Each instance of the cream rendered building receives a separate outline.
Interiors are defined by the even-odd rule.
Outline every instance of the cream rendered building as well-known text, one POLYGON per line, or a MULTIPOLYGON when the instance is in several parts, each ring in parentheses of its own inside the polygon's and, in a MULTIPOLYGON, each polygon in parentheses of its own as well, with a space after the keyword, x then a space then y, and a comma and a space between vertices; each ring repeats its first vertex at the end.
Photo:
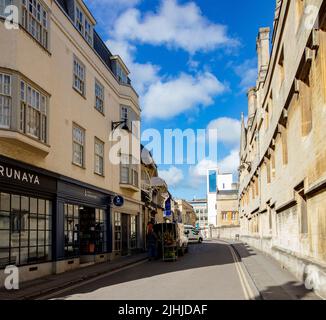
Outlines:
MULTIPOLYGON (((128 76, 129 71, 119 56, 113 56, 94 29, 96 21, 82 0, 12 0, 19 10, 19 29, 6 29, 3 9, 11 0, 0 0, 0 114, 0 269, 10 264, 15 264, 21 268, 21 282, 53 272, 60 272, 77 267, 82 263, 91 263, 109 260, 118 255, 130 254, 141 247, 142 229, 140 178, 140 163, 119 165, 110 162, 109 155, 115 142, 109 137, 127 124, 129 131, 122 130, 129 140, 133 139, 134 154, 140 154, 140 130, 136 121, 140 119, 140 108, 137 94, 131 85, 128 76), (116 194, 124 198, 124 206, 118 207, 111 203, 116 194)), ((4 273, 0 270, 0 284, 4 273)), ((129 154, 124 154, 124 158, 129 158, 129 154)))
POLYGON ((248 91, 248 123, 242 118, 241 155, 240 178, 240 211, 242 240, 274 256, 286 267, 320 293, 326 296, 326 176, 326 34, 326 1, 316 0, 285 0, 277 2, 273 33, 267 28, 260 29, 257 40, 258 66, 258 77, 256 87, 248 91), (269 50, 270 39, 272 43, 271 55, 269 50))

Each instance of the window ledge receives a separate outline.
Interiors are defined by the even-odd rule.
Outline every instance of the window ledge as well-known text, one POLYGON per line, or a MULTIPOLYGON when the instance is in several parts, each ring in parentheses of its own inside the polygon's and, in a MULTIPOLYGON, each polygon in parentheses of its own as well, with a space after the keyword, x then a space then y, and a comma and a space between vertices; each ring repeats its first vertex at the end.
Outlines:
POLYGON ((78 89, 73 86, 74 87, 72 87, 74 91, 80 95, 80 96, 86 100, 87 100, 85 93, 80 92, 78 89))
POLYGON ((138 192, 140 189, 136 186, 130 184, 120 183, 120 188, 130 190, 136 192, 138 192))
POLYGON ((48 155, 50 151, 50 146, 38 140, 26 135, 16 131, 12 131, 5 129, 0 129, 0 141, 10 141, 14 140, 18 146, 31 151, 39 154, 44 157, 48 155))

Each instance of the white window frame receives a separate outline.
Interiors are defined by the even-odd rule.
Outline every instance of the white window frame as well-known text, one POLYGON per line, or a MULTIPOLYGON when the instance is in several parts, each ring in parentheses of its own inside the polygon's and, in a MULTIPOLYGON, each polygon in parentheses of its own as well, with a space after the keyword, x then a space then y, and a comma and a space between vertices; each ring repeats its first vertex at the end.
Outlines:
POLYGON ((21 79, 19 88, 20 96, 20 125, 19 130, 24 133, 44 143, 47 143, 47 128, 48 118, 47 114, 48 104, 48 97, 32 86, 26 81, 21 79))
POLYGON ((84 64, 75 56, 74 55, 73 62, 73 88, 82 95, 85 96, 86 90, 86 69, 84 64))
POLYGON ((84 13, 79 6, 76 5, 75 14, 75 24, 78 31, 83 35, 84 35, 84 13))
POLYGON ((11 125, 12 102, 12 78, 10 74, 2 73, 0 73, 0 114, 1 114, 3 118, 2 122, 0 122, 0 128, 4 128, 9 129, 11 125), (8 88, 6 88, 6 85, 5 78, 9 79, 9 84, 7 84, 8 88))
POLYGON ((84 36, 87 42, 91 45, 93 45, 93 27, 89 20, 85 17, 85 21, 84 28, 85 32, 84 36))
POLYGON ((72 134, 72 139, 73 149, 72 160, 73 164, 74 164, 80 167, 84 167, 85 165, 85 149, 86 133, 85 129, 84 129, 75 123, 73 123, 72 134), (81 139, 75 137, 75 130, 79 130, 82 135, 81 134, 81 139), (78 158, 81 160, 80 161, 76 160, 75 156, 77 151, 81 153, 79 154, 78 158), (76 150, 76 146, 80 148, 80 150, 76 150))
POLYGON ((120 105, 120 121, 125 121, 125 119, 130 132, 138 139, 139 139, 140 132, 139 128, 136 124, 135 122, 138 121, 138 116, 134 110, 133 111, 132 107, 125 105, 120 105))
POLYGON ((128 76, 119 62, 117 62, 116 65, 116 75, 119 82, 119 83, 128 85, 128 76))
POLYGON ((81 8, 79 5, 75 4, 75 26, 78 31, 88 43, 92 46, 93 44, 93 26, 89 19, 87 18, 86 14, 81 8))
POLYGON ((95 109, 99 111, 100 113, 104 114, 104 101, 105 97, 104 92, 104 87, 96 78, 95 80, 95 109))
POLYGON ((120 184, 125 184, 134 186, 138 188, 139 188, 139 167, 133 159, 132 155, 121 155, 120 174, 120 184))
POLYGON ((49 47, 49 13, 47 8, 43 4, 43 3, 38 0, 22 0, 21 14, 22 18, 21 23, 22 25, 34 39, 46 49, 50 48, 49 47))
POLYGON ((99 175, 104 176, 104 160, 105 146, 104 142, 99 139, 95 137, 94 144, 94 172, 99 175), (102 150, 101 151, 98 147, 99 145, 101 149, 102 147, 102 150))

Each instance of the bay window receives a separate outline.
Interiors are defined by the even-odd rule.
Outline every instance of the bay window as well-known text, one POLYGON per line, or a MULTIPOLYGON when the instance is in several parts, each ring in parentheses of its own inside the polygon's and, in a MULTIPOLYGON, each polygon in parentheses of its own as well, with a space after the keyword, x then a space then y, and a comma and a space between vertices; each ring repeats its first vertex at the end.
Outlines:
POLYGON ((137 114, 133 111, 131 107, 127 106, 121 105, 120 110, 120 121, 125 121, 131 133, 137 138, 139 138, 140 132, 139 123, 138 125, 139 118, 137 114))
POLYGON ((138 187, 139 177, 138 170, 138 166, 136 160, 130 155, 121 155, 120 176, 120 183, 122 184, 126 184, 138 187))
POLYGON ((21 81, 20 86, 20 98, 21 102, 20 107, 20 131, 29 135, 45 143, 47 142, 47 97, 31 86, 23 81, 21 81))
POLYGON ((0 128, 10 128, 11 108, 12 101, 11 100, 11 76, 6 74, 0 73, 0 128))

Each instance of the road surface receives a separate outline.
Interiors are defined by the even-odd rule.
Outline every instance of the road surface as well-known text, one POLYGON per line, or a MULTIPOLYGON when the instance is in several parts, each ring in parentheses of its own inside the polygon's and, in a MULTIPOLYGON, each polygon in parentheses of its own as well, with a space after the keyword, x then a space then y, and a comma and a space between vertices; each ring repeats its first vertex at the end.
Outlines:
POLYGON ((215 241, 192 245, 188 248, 190 252, 176 262, 145 261, 119 271, 107 274, 44 297, 42 299, 91 300, 195 300, 244 300, 255 299, 259 295, 250 277, 241 263, 232 247, 226 243, 215 241))

